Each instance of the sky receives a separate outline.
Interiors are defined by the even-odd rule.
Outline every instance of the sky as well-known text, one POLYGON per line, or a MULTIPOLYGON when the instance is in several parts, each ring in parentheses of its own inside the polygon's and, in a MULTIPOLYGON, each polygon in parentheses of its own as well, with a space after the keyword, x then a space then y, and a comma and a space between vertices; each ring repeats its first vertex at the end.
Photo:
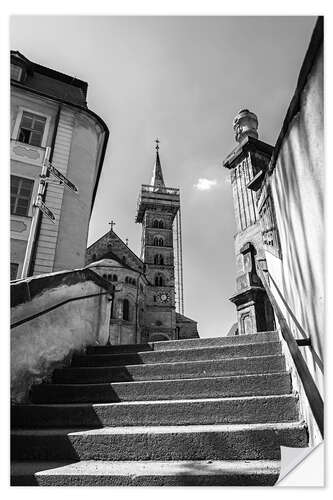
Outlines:
POLYGON ((102 117, 111 132, 91 221, 88 244, 92 243, 108 230, 111 218, 116 222, 114 230, 123 239, 128 238, 130 248, 140 256, 141 226, 135 223, 136 205, 141 184, 149 183, 155 159, 155 138, 160 139, 160 157, 166 186, 180 188, 182 217, 185 315, 198 321, 199 336, 206 337, 225 335, 236 320, 235 306, 228 300, 235 291, 234 235, 236 231, 229 173, 221 164, 236 145, 231 122, 239 110, 245 107, 256 113, 259 121, 259 139, 274 145, 296 86, 297 78, 316 21, 315 17, 230 17, 224 16, 200 17, 34 16, 12 16, 10 24, 10 46, 38 64, 44 65, 88 82, 88 107, 102 117))

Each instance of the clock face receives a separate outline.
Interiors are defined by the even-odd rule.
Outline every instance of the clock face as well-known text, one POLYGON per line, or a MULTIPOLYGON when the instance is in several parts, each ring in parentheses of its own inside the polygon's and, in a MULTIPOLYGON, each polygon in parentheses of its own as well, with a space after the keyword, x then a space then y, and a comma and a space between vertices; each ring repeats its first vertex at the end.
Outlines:
POLYGON ((162 303, 163 301, 164 303, 168 301, 169 301, 169 294, 165 293, 161 293, 160 295, 159 293, 159 297, 162 303))

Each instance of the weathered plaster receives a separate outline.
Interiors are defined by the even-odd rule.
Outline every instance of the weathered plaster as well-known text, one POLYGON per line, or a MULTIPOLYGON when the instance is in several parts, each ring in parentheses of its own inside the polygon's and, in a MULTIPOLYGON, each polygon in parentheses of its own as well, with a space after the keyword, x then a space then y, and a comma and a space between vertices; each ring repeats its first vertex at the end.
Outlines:
MULTIPOLYGON (((33 383, 38 383, 49 377, 56 366, 67 364, 75 351, 82 351, 87 345, 104 344, 108 341, 108 326, 111 307, 111 296, 104 293, 108 291, 108 285, 103 287, 96 281, 82 278, 80 281, 74 280, 72 284, 67 280, 67 284, 50 284, 30 300, 19 303, 11 309, 11 324, 17 323, 70 299, 83 297, 79 300, 71 301, 27 321, 11 329, 11 397, 14 404, 28 400, 29 389, 33 383), (83 298, 88 295, 101 294, 90 298, 83 298)), ((75 275, 76 271, 67 274, 75 275)), ((36 277, 34 281, 40 279, 36 277)))

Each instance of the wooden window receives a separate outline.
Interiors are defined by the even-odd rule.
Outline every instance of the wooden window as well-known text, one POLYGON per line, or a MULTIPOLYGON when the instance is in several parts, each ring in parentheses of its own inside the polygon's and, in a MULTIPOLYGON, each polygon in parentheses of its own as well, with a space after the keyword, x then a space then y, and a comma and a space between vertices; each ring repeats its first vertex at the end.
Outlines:
POLYGON ((31 198, 33 190, 34 182, 33 180, 11 175, 11 214, 24 216, 28 216, 31 198))
POLYGON ((35 146, 41 147, 41 145, 46 123, 46 117, 38 115, 25 111, 24 111, 22 115, 21 123, 19 129, 18 137, 18 141, 35 146))

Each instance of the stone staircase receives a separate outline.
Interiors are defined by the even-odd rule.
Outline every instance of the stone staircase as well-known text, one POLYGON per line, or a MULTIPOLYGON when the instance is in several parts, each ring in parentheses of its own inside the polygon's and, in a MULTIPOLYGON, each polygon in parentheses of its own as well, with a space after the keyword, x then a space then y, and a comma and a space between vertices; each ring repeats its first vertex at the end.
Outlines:
POLYGON ((286 369, 278 335, 275 331, 246 336, 194 339, 145 344, 89 347, 85 355, 73 357, 71 366, 54 372, 52 382, 33 386, 31 393, 31 403, 12 407, 12 485, 70 486, 143 485, 273 485, 279 476, 280 462, 280 446, 305 447, 308 442, 307 428, 300 415, 297 395, 293 392, 290 375, 286 369))

